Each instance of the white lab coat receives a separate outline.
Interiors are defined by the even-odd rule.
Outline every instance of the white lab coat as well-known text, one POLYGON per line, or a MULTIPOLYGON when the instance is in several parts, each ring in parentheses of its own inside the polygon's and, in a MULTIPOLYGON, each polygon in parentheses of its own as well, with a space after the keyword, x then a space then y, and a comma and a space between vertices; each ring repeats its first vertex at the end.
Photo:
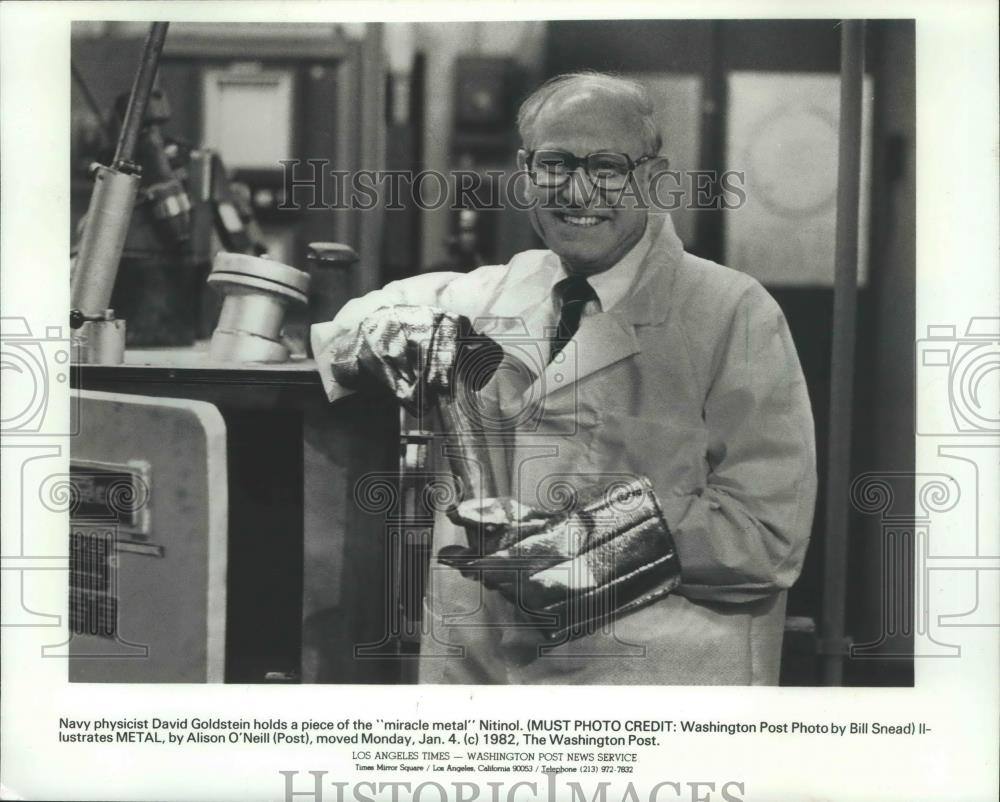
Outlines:
MULTIPOLYGON (((784 316, 771 296, 753 278, 683 252, 668 216, 650 216, 652 243, 631 290, 613 309, 584 317, 560 364, 535 360, 540 377, 501 371, 488 392, 500 413, 522 418, 512 447, 496 457, 511 494, 530 505, 559 506, 567 487, 645 475, 651 479, 676 542, 682 570, 682 586, 670 596, 617 620, 613 629, 551 647, 544 646, 534 627, 514 626, 514 610, 502 597, 452 570, 435 564, 424 608, 434 629, 422 644, 421 681, 470 683, 677 684, 773 684, 777 682, 787 589, 799 575, 810 533, 816 490, 814 428, 805 382, 784 316)), ((402 280, 347 304, 333 321, 313 327, 313 346, 327 391, 336 396, 329 368, 331 342, 353 333, 361 319, 376 308, 391 304, 431 304, 466 315, 524 361, 533 341, 544 338, 540 321, 551 321, 550 286, 559 261, 551 251, 529 251, 516 255, 508 265, 483 267, 468 274, 435 273, 402 280)), ((435 548, 465 540, 443 520, 435 530, 435 548)))

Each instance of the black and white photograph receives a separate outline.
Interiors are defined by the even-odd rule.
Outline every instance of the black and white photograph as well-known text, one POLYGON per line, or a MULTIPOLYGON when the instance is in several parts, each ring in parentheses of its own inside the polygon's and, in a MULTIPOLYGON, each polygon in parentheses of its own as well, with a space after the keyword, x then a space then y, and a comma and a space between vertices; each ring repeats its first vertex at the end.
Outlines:
POLYGON ((9 799, 568 800, 995 799, 1000 598, 996 487, 1000 433, 996 8, 970 0, 941 7, 757 4, 677 4, 537 9, 482 4, 230 3, 4 3, 3 192, 4 753, 2 796, 9 799), (50 774, 59 764, 83 779, 71 787, 50 774), (94 771, 137 759, 134 771, 94 771))
POLYGON ((635 684, 912 684, 912 617, 882 610, 883 577, 912 561, 913 539, 883 554, 878 518, 851 501, 851 485, 867 472, 913 472, 915 58, 912 20, 570 20, 560 21, 342 26, 81 23, 72 27, 73 311, 80 316, 79 431, 71 440, 73 538, 71 678, 85 681, 384 682, 635 684), (128 488, 125 516, 99 505, 118 485, 128 488), (838 227, 837 208, 857 210, 838 227))

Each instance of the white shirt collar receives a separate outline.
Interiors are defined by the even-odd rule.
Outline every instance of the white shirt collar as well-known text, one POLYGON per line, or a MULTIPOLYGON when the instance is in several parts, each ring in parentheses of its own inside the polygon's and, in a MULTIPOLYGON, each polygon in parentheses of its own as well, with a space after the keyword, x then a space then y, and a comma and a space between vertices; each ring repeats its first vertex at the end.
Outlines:
MULTIPOLYGON (((588 277, 588 281, 597 295, 600 311, 609 311, 625 298, 636 279, 639 269, 649 250, 652 242, 651 226, 647 223, 643 235, 637 243, 611 268, 588 277)), ((551 292, 556 284, 569 275, 560 263, 558 269, 553 272, 549 288, 551 292)))

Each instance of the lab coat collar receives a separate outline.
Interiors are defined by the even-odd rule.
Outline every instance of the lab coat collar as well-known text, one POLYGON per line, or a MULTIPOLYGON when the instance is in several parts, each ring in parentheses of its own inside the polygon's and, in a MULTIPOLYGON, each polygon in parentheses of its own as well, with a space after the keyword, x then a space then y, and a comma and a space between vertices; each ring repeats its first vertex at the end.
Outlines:
MULTIPOLYGON (((624 298, 601 314, 611 313, 626 323, 644 325, 663 322, 667 311, 663 301, 683 256, 683 246, 668 214, 651 214, 643 238, 623 260, 636 256, 641 257, 633 280, 624 298)), ((512 263, 510 276, 504 284, 502 294, 489 306, 489 313, 482 319, 483 331, 498 332, 524 330, 526 322, 541 307, 550 303, 550 290, 565 275, 558 256, 550 251, 525 253, 536 258, 512 263)))
MULTIPOLYGON (((587 277, 588 282, 596 294, 601 311, 609 311, 628 296, 630 290, 635 282, 652 243, 652 227, 648 220, 643 234, 633 247, 610 269, 587 277)), ((550 287, 554 305, 558 310, 558 303, 554 294, 556 285, 570 275, 560 263, 559 269, 551 272, 550 287)))
POLYGON ((619 318, 623 323, 631 325, 653 325, 661 323, 666 319, 669 307, 665 300, 670 296, 673 283, 684 254, 683 245, 674 228, 670 216, 665 214, 650 214, 647 231, 651 234, 652 243, 639 269, 636 280, 625 298, 608 313, 619 318))
MULTIPOLYGON (((564 358, 542 367, 537 359, 528 366, 536 376, 531 390, 546 395, 568 386, 606 367, 642 351, 634 327, 662 323, 668 314, 667 299, 683 254, 683 246, 667 214, 650 215, 647 232, 651 239, 632 286, 623 300, 612 309, 584 317, 578 331, 564 350, 564 358)), ((485 333, 491 333, 509 354, 525 361, 525 340, 539 340, 547 335, 536 324, 547 316, 553 272, 562 272, 558 258, 553 252, 545 252, 541 260, 505 287, 504 293, 492 307, 490 324, 485 333)))

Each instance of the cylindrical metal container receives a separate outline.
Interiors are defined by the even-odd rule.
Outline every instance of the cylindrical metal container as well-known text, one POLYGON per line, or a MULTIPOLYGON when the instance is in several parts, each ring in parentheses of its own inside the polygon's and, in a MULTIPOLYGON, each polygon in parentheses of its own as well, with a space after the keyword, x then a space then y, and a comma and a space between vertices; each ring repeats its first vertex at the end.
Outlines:
POLYGON ((211 340, 210 357, 213 361, 238 362, 281 362, 288 360, 289 352, 280 337, 289 304, 308 302, 309 274, 289 266, 263 258, 234 253, 220 252, 214 259, 212 272, 206 281, 225 296, 219 320, 211 340))

